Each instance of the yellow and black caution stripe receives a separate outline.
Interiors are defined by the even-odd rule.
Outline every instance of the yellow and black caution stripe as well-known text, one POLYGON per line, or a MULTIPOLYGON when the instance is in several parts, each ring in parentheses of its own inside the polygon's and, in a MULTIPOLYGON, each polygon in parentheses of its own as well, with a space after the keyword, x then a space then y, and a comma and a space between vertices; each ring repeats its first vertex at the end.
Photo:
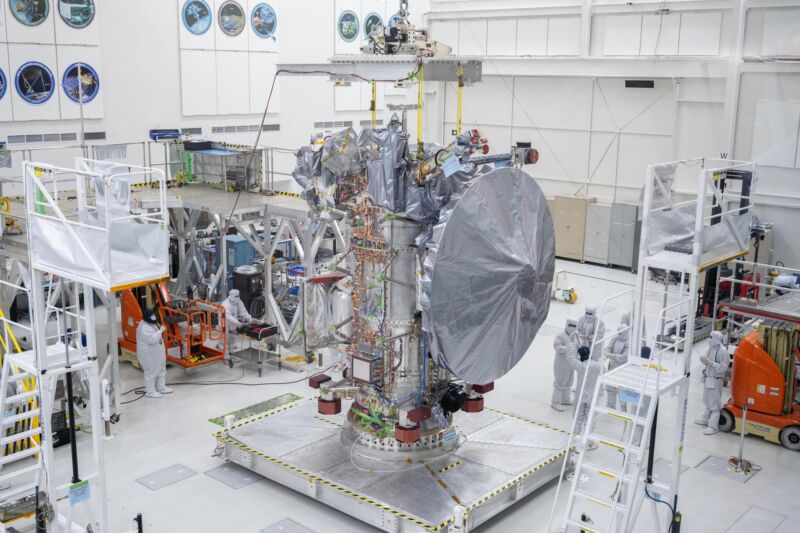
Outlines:
POLYGON ((269 195, 270 194, 276 196, 281 196, 295 198, 301 199, 302 195, 297 193, 293 193, 281 191, 270 191, 269 195))
POLYGON ((315 416, 314 419, 332 425, 339 427, 342 427, 342 425, 334 421, 323 418, 324 417, 315 416))
POLYGON ((497 489, 486 495, 471 505, 467 507, 467 512, 474 510, 505 491, 513 487, 531 475, 548 466, 554 463, 566 455, 566 451, 562 451, 529 471, 513 479, 497 489))
POLYGON ((455 462, 444 467, 440 469, 439 468, 439 473, 444 473, 462 464, 462 462, 463 461, 459 460, 455 462))
MULTIPOLYGON (((444 530, 454 521, 452 517, 437 525, 433 525, 358 493, 276 458, 270 456, 252 448, 226 435, 227 430, 223 429, 214 434, 218 441, 229 444, 281 467, 305 477, 310 482, 316 482, 403 519, 415 524, 433 533, 444 530)), ((528 477, 548 466, 565 457, 566 450, 557 454, 535 467, 498 488, 467 507, 467 512, 473 511, 504 492, 514 487, 528 477)), ((239 428, 268 417, 297 407, 300 401, 291 404, 256 416, 234 425, 232 429, 239 428)), ((495 410, 489 410, 505 416, 563 433, 567 432, 514 415, 495 410)), ((447 469, 457 466, 462 461, 458 461, 444 468, 447 469)), ((426 467, 437 480, 438 476, 430 468, 426 467)), ((459 500, 454 497, 454 501, 460 504, 459 500)), ((446 483, 443 488, 447 489, 446 483)))
MULTIPOLYGON (((132 184, 130 185, 131 189, 135 190, 150 189, 160 189, 160 182, 156 181, 152 182, 140 183, 132 184)), ((166 182, 167 189, 174 187, 177 183, 174 179, 166 182)))
POLYGON ((529 419, 516 415, 487 407, 486 410, 520 421, 533 425, 556 431, 563 434, 569 434, 569 432, 564 430, 559 429, 543 423, 533 421, 529 419))
POLYGON ((330 481, 319 477, 314 474, 294 466, 279 459, 267 455, 227 436, 217 436, 218 440, 231 444, 251 454, 266 460, 281 467, 301 475, 306 478, 309 482, 314 482, 322 484, 360 501, 371 505, 406 520, 410 521, 431 531, 439 531, 425 522, 358 493, 336 484, 330 481))

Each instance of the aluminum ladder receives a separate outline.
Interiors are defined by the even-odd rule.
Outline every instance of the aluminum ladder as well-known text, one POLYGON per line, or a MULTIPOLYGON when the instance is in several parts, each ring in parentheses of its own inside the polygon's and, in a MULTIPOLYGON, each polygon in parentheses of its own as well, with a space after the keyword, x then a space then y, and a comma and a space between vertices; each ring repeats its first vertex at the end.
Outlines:
MULTIPOLYGON (((28 497, 34 497, 42 482, 40 478, 43 462, 41 443, 43 430, 39 422, 41 413, 42 399, 39 380, 24 361, 19 359, 19 355, 6 352, 2 366, 2 375, 0 379, 0 397, 3 403, 2 432, 0 436, 0 444, 2 451, 0 458, 0 508, 28 497)), ((20 516, 14 516, 11 520, 30 516, 30 512, 21 512, 20 516)), ((0 530, 5 530, 6 523, 0 523, 0 530)))
MULTIPOLYGON (((644 496, 649 464, 652 460, 650 441, 651 430, 657 419, 657 408, 660 398, 675 391, 686 394, 688 381, 684 376, 672 373, 657 364, 638 358, 600 377, 595 388, 586 428, 576 449, 576 463, 562 526, 562 531, 584 531, 590 533, 614 533, 632 531, 644 496), (617 387, 629 407, 610 408, 600 394, 608 386, 617 387), (597 449, 589 450, 590 442, 596 443, 597 449)), ((659 493, 670 492, 669 484, 648 480, 647 487, 659 493)))

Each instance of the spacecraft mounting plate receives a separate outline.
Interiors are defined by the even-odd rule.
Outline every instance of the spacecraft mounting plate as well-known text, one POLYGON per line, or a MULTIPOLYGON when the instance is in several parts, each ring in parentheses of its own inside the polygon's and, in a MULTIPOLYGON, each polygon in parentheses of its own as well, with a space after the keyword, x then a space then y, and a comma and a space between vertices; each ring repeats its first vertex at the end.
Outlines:
POLYGON ((534 179, 520 169, 504 168, 491 171, 476 180, 449 209, 445 223, 434 230, 435 254, 429 291, 430 317, 437 345, 448 368, 459 378, 471 384, 485 384, 500 378, 515 366, 527 351, 548 314, 555 263, 555 238, 553 224, 546 198, 534 179))
POLYGON ((244 421, 215 435, 223 450, 222 457, 261 475, 311 497, 382 530, 402 533, 444 531, 453 519, 455 505, 467 507, 470 530, 559 476, 568 440, 568 433, 519 417, 487 409, 476 414, 456 413, 454 426, 465 440, 453 453, 433 461, 409 464, 407 469, 382 473, 379 465, 370 471, 355 467, 351 461, 349 448, 341 443, 340 432, 351 403, 343 401, 342 414, 324 417, 317 414, 317 400, 303 400, 297 403, 244 421))

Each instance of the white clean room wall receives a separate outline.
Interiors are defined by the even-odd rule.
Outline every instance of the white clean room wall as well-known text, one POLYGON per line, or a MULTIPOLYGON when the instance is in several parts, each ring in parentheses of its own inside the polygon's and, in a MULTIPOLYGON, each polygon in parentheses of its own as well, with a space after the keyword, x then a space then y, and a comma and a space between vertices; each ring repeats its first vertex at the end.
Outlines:
MULTIPOLYGON (((593 0, 591 15, 575 0, 412 0, 412 18, 457 52, 484 57, 485 82, 465 90, 464 127, 480 127, 497 153, 517 141, 531 140, 541 153, 540 164, 531 168, 548 194, 585 192, 606 200, 637 201, 645 165, 651 162, 726 152, 743 159, 777 153, 779 159, 762 161, 758 212, 777 224, 776 235, 786 264, 800 264, 800 254, 779 227, 800 224, 796 186, 800 171, 790 155, 793 138, 791 123, 795 103, 800 101, 800 7, 785 2, 752 4, 746 14, 741 63, 728 56, 737 53, 737 1, 679 0, 666 6, 593 0), (654 80, 654 89, 625 89, 626 79, 654 80), (728 122, 735 124, 735 134, 728 135, 728 122), (760 133, 766 123, 769 135, 760 133)), ((0 107, 1 125, 0 138, 43 134, 75 135, 80 129, 74 114, 61 95, 61 74, 68 58, 56 48, 65 45, 98 45, 102 93, 85 125, 88 132, 105 132, 108 143, 143 140, 151 128, 200 128, 203 136, 243 143, 252 142, 276 63, 322 63, 335 54, 356 53, 363 39, 363 16, 383 4, 387 18, 396 8, 394 0, 284 0, 270 3, 279 12, 277 40, 255 40, 249 19, 256 0, 239 0, 248 18, 243 44, 218 43, 218 0, 206 0, 214 14, 209 31, 197 38, 186 31, 178 17, 186 0, 138 0, 134 2, 99 2, 94 22, 87 29, 68 32, 54 11, 40 27, 28 28, 11 19, 7 0, 0 3, 0 66, 10 83, 0 107), (17 102, 13 81, 19 62, 44 57, 58 82, 55 96, 42 108, 17 102), (340 10, 351 9, 358 15, 359 35, 352 43, 342 43, 335 26, 340 10)), ((267 121, 281 130, 263 132, 261 143, 289 147, 304 144, 315 129, 370 120, 368 87, 359 85, 340 92, 324 77, 280 77, 267 121)), ((426 139, 444 141, 454 125, 455 87, 426 83, 426 139)), ((388 120, 387 103, 416 103, 416 88, 382 88, 379 119, 388 120)), ((291 170, 291 155, 280 158, 281 171, 291 170)), ((680 180, 694 179, 690 172, 682 172, 680 180)), ((411 128, 416 122, 415 112, 409 113, 411 128)))

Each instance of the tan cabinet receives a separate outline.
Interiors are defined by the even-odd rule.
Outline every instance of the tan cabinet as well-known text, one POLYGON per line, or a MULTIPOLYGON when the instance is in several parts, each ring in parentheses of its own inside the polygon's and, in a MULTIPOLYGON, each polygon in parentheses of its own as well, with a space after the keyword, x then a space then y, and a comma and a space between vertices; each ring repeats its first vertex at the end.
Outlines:
POLYGON ((553 214, 556 238, 556 256, 570 259, 583 260, 586 228, 586 217, 587 205, 596 203, 596 198, 590 197, 555 196, 553 214))

